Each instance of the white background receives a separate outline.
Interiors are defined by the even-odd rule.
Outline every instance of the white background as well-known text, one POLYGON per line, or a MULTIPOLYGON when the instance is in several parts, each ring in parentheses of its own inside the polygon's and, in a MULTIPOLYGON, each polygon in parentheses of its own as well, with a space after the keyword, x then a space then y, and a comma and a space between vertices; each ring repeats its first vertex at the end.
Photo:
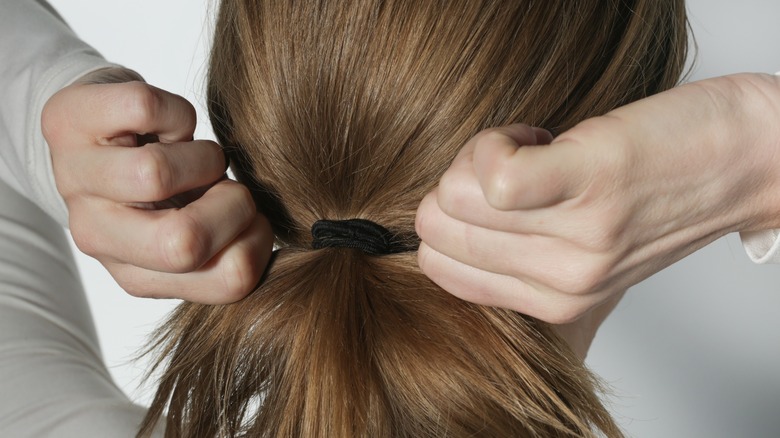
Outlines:
MULTIPOLYGON (((634 287, 603 327, 589 355, 589 365, 609 383, 614 394, 610 401, 614 414, 630 437, 780 437, 780 266, 754 266, 747 260, 737 237, 732 234, 634 287)), ((50 0, 80 36, 111 60, 137 70, 152 84, 187 97, 199 110, 200 124, 197 137, 210 137, 202 89, 210 25, 206 23, 212 6, 203 0, 186 0, 114 2, 95 0, 50 0)), ((694 79, 742 71, 780 71, 780 3, 775 0, 693 0, 689 2, 690 19, 700 48, 694 79)), ((132 361, 152 328, 176 302, 133 299, 118 288, 97 262, 79 255, 79 261, 108 365, 119 384, 136 400, 147 402, 151 392, 137 387, 147 361, 132 361)))

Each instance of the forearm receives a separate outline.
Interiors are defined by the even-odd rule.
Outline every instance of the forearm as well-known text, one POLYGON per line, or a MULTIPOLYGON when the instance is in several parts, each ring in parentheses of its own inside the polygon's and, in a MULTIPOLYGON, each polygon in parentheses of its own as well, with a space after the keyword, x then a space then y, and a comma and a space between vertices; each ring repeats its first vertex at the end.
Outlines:
MULTIPOLYGON (((423 241, 419 253, 420 268, 438 284, 455 295, 474 302, 513 309, 554 324, 568 324, 579 320, 595 329, 603 317, 587 317, 614 296, 729 232, 778 229, 780 220, 780 78, 757 74, 725 77, 688 84, 621 107, 604 116, 592 118, 557 136, 548 146, 536 146, 531 128, 518 125, 489 130, 475 136, 454 160, 437 189, 424 199, 417 213, 417 231, 423 241)), ((768 231, 770 246, 776 241, 774 233, 768 231)))
POLYGON ((110 66, 96 51, 78 39, 68 27, 45 1, 0 0, 0 67, 0 128, 0 178, 16 190, 33 201, 62 225, 67 225, 67 211, 54 183, 48 149, 40 129, 40 119, 42 108, 50 96, 86 73, 110 66))
POLYGON ((740 167, 741 173, 734 174, 734 180, 724 182, 731 194, 744 194, 744 201, 739 204, 742 210, 738 227, 739 231, 753 231, 780 228, 780 77, 766 74, 740 74, 698 82, 698 86, 711 95, 715 105, 720 106, 719 113, 726 116, 721 122, 723 128, 716 131, 723 136, 712 141, 719 141, 721 149, 730 149, 733 160, 729 167, 740 167))
POLYGON ((777 163, 780 163, 780 134, 778 130, 780 126, 780 117, 775 117, 778 113, 777 109, 780 104, 780 79, 777 75, 770 79, 766 78, 757 83, 759 91, 765 86, 768 90, 764 93, 758 93, 763 99, 756 101, 766 103, 771 111, 763 111, 759 108, 758 112, 766 118, 760 130, 767 133, 763 145, 768 148, 766 164, 766 172, 771 176, 767 179, 773 183, 765 196, 766 200, 757 202, 758 206, 763 206, 760 223, 765 223, 756 230, 745 230, 740 233, 747 254, 755 263, 780 263, 780 227, 777 223, 780 218, 777 209, 780 190, 777 186, 778 174, 777 163))
MULTIPOLYGON (((616 144, 628 145, 618 149, 624 164, 620 185, 625 193, 618 197, 628 201, 623 206, 630 211, 636 234, 632 240, 650 242, 655 251, 677 252, 681 247, 687 247, 682 256, 728 233, 738 231, 747 232, 780 228, 780 88, 780 77, 763 74, 739 74, 694 82, 613 111, 606 119, 586 122, 584 126, 591 124, 594 138, 601 139, 608 132, 616 144)), ((574 130, 574 140, 587 144, 591 143, 589 130, 574 130)))
POLYGON ((763 177, 759 185, 760 190, 754 200, 756 213, 754 219, 744 231, 780 228, 780 76, 758 75, 746 76, 745 93, 749 95, 749 102, 754 122, 750 128, 756 132, 751 137, 750 132, 744 134, 754 139, 754 144, 750 145, 756 148, 758 152, 756 162, 758 175, 763 177))
POLYGON ((747 170, 741 182, 744 186, 745 196, 735 209, 740 213, 743 221, 738 227, 746 250, 750 258, 757 263, 780 263, 780 193, 780 77, 760 74, 743 74, 700 82, 715 98, 730 104, 733 116, 723 122, 728 128, 728 141, 733 143, 741 153, 740 160, 747 170))

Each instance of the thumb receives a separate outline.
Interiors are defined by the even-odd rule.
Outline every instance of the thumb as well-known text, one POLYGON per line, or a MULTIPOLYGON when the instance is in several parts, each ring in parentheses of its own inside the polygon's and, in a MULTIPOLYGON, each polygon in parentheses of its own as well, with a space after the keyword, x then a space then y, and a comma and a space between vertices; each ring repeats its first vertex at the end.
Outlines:
POLYGON ((592 160, 585 155, 585 146, 570 140, 556 141, 549 145, 538 145, 539 140, 549 139, 549 134, 545 135, 536 128, 534 142, 518 142, 524 129, 533 129, 523 125, 512 125, 495 134, 481 138, 475 142, 473 153, 473 162, 474 170, 486 200, 494 208, 505 211, 548 207, 572 198, 581 193, 588 184, 592 167, 588 165, 592 160))

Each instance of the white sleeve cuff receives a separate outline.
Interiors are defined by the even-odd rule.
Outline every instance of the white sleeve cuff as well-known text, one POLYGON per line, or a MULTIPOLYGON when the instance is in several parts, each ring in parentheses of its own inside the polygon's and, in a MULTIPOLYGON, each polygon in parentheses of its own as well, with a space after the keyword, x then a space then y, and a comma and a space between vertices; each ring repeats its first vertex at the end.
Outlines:
POLYGON ((743 245, 749 257, 753 262, 761 264, 766 263, 780 263, 780 230, 768 230, 764 231, 741 232, 740 235, 743 245))

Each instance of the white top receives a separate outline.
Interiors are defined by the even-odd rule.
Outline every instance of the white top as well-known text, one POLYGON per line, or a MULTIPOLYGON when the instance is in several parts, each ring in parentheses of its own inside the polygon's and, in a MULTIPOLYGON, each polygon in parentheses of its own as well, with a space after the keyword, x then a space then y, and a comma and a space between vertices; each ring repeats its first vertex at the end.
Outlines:
POLYGON ((51 95, 88 72, 113 65, 104 60, 94 49, 80 41, 45 1, 31 0, 0 0, 0 97, 0 178, 44 210, 63 226, 67 226, 67 210, 55 186, 48 149, 40 128, 40 119, 43 106, 51 95))
MULTIPOLYGON (((146 410, 132 404, 111 379, 102 360, 95 331, 73 257, 69 250, 62 227, 67 225, 67 211, 54 183, 49 152, 40 129, 41 111, 48 97, 88 72, 110 66, 95 50, 78 40, 47 3, 41 0, 0 0, 0 156, 0 435, 12 437, 133 437, 146 410)), ((741 234, 748 254, 756 262, 780 262, 780 231, 741 234)))
POLYGON ((780 263, 780 230, 769 230, 765 231, 741 232, 740 235, 744 247, 751 260, 756 263, 780 263))
POLYGON ((146 409, 133 404, 112 380, 102 358, 95 329, 76 266, 63 229, 67 222, 67 211, 54 183, 49 152, 40 128, 41 109, 52 94, 88 72, 111 66, 92 48, 78 40, 46 2, 33 0, 0 0, 0 160, 0 437, 34 438, 135 437, 146 409))

